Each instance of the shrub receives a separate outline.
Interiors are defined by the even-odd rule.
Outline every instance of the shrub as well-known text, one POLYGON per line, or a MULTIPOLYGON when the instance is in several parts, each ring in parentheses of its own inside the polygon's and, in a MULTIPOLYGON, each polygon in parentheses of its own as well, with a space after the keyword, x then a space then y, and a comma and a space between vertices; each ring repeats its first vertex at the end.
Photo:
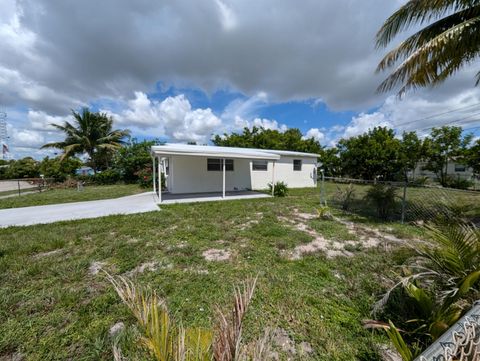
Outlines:
MULTIPOLYGON (((289 190, 287 184, 283 182, 276 182, 274 188, 274 196, 277 197, 285 197, 288 193, 289 190)), ((268 185, 270 194, 272 191, 272 183, 269 183, 268 185)))
POLYGON ((348 186, 343 189, 341 188, 337 185, 337 191, 335 195, 335 197, 339 202, 341 206, 342 210, 346 211, 350 210, 351 206, 352 203, 355 197, 355 189, 352 183, 349 183, 348 186))
POLYGON ((473 187, 474 183, 473 181, 466 179, 454 178, 456 177, 448 176, 445 181, 444 186, 450 188, 462 189, 465 190, 470 188, 473 187))
POLYGON ((93 176, 93 181, 97 184, 104 185, 113 184, 117 183, 120 179, 120 174, 117 172, 113 170, 109 169, 106 170, 93 176))
MULTIPOLYGON (((138 178, 138 182, 141 187, 144 188, 148 189, 153 187, 153 179, 152 168, 153 167, 149 166, 135 173, 136 177, 138 178)), ((165 176, 162 172, 161 177, 161 183, 162 191, 166 186, 166 181, 165 176)))
POLYGON ((375 207, 378 215, 381 219, 387 220, 391 216, 395 209, 395 205, 396 190, 394 187, 383 184, 375 184, 368 190, 365 199, 375 207))

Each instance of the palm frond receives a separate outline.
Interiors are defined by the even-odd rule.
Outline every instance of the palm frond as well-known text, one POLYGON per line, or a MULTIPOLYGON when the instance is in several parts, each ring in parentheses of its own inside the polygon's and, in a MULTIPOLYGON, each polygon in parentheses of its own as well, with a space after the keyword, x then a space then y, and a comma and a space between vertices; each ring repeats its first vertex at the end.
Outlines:
POLYGON ((228 315, 226 314, 219 309, 217 309, 217 317, 216 336, 213 345, 213 352, 215 361, 235 361, 240 352, 240 343, 242 335, 243 320, 253 296, 257 281, 257 277, 247 281, 241 286, 234 286, 234 306, 228 315))
POLYGON ((422 24, 428 22, 438 19, 450 11, 456 12, 467 9, 480 3, 478 0, 410 0, 387 19, 376 35, 376 47, 383 47, 389 44, 396 35, 414 25, 422 24))

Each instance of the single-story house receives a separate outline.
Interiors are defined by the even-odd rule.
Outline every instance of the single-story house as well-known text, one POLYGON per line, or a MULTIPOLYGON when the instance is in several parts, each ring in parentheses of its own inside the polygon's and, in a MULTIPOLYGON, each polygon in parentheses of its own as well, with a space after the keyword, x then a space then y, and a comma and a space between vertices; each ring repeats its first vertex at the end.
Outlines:
POLYGON ((94 175, 94 171, 93 168, 87 166, 83 166, 81 167, 76 169, 75 172, 76 175, 86 176, 90 176, 94 175))
POLYGON ((290 188, 315 187, 317 180, 317 164, 318 154, 276 150, 178 144, 166 144, 151 147, 151 153, 154 165, 154 191, 162 202, 162 192, 159 192, 161 175, 164 174, 166 191, 170 194, 203 193, 211 193, 218 192, 224 199, 227 192, 259 190, 267 189, 270 183, 274 184, 279 181, 285 182, 290 188))

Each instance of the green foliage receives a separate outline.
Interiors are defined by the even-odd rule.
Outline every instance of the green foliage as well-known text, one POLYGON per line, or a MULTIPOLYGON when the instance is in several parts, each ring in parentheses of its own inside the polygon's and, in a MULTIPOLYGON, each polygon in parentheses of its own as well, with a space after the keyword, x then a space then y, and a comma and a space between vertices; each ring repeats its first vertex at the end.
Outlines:
POLYGON ((333 148, 323 149, 320 153, 320 160, 321 166, 324 171, 325 176, 330 177, 336 177, 342 175, 342 163, 339 154, 339 149, 335 147, 331 147, 333 148))
POLYGON ((304 139, 300 130, 296 128, 289 129, 283 132, 276 130, 254 127, 250 130, 249 128, 244 128, 243 133, 237 133, 225 134, 222 136, 216 135, 212 140, 213 143, 218 146, 249 148, 270 149, 296 151, 320 154, 322 148, 319 142, 313 138, 304 139))
POLYGON ((40 174, 39 166, 39 162, 34 159, 30 157, 26 157, 18 160, 12 160, 8 162, 8 166, 5 171, 4 176, 5 179, 32 178, 38 178, 40 174))
POLYGON ((442 186, 447 186, 448 178, 448 163, 454 159, 457 161, 464 158, 467 152, 467 148, 473 136, 470 134, 462 136, 462 128, 455 126, 444 126, 440 128, 433 128, 429 137, 425 138, 425 150, 427 163, 424 167, 424 169, 434 172, 442 186))
POLYGON ((95 176, 91 176, 93 183, 101 185, 109 185, 114 184, 119 182, 121 178, 120 174, 115 170, 111 169, 107 169, 94 175, 95 176))
POLYGON ((54 158, 50 158, 47 156, 40 162, 39 167, 39 172, 46 178, 53 178, 57 182, 62 182, 66 180, 69 176, 75 175, 75 170, 81 167, 82 163, 79 158, 72 157, 62 161, 59 157, 54 158))
POLYGON ((450 188, 462 189, 465 190, 473 187, 474 183, 474 182, 468 179, 462 179, 458 177, 452 176, 446 176, 445 179, 443 186, 450 188))
POLYGON ((473 169, 474 173, 478 175, 480 174, 480 139, 478 139, 466 152, 466 164, 473 169))
POLYGON ((324 220, 328 220, 333 218, 332 216, 330 207, 326 206, 323 206, 316 208, 317 214, 319 218, 324 220))
POLYGON ((398 154, 400 149, 400 141, 396 139, 394 131, 385 127, 376 127, 364 134, 346 139, 341 139, 338 144, 343 173, 353 178, 358 178, 372 180, 377 176, 381 176, 383 180, 391 180, 398 174, 399 170, 398 154))
MULTIPOLYGON (((288 194, 289 190, 287 184, 283 182, 276 182, 274 188, 273 193, 275 197, 284 197, 288 194)), ((268 183, 270 195, 272 191, 272 183, 268 183)))
MULTIPOLYGON (((152 168, 152 160, 150 152, 150 148, 158 142, 154 141, 146 141, 138 142, 134 137, 130 142, 119 148, 114 157, 114 166, 122 175, 123 180, 128 183, 140 182, 141 185, 144 182, 143 177, 148 172, 151 178, 152 168)), ((151 180, 150 182, 150 188, 151 186, 151 180)))
POLYGON ((382 183, 372 185, 365 195, 366 200, 376 207, 377 213, 379 217, 384 220, 389 219, 392 214, 395 210, 396 206, 396 187, 386 185, 382 183))
MULTIPOLYGON (((425 147, 423 142, 419 138, 415 131, 410 132, 404 132, 402 135, 402 140, 400 141, 400 145, 398 159, 399 164, 402 170, 404 180, 407 181, 408 179, 408 172, 414 173, 418 163, 424 158, 425 154, 425 147)), ((415 176, 413 173, 413 177, 415 176)))
POLYGON ((123 139, 130 134, 128 130, 113 130, 113 119, 105 113, 92 112, 87 108, 83 108, 81 114, 74 111, 72 113, 75 123, 66 122, 62 125, 52 124, 52 126, 65 133, 65 141, 49 143, 42 146, 42 148, 54 148, 64 150, 60 160, 79 154, 86 153, 89 155, 92 168, 93 168, 95 173, 101 164, 108 168, 108 160, 111 156, 112 152, 120 148, 123 143, 123 139))
MULTIPOLYGON (((480 34, 480 7, 477 1, 462 1, 452 0, 440 1, 418 0, 409 0, 387 19, 377 34, 377 47, 387 47, 396 36, 405 31, 409 31, 413 28, 415 32, 386 54, 378 66, 377 72, 391 68, 395 69, 379 87, 379 91, 387 91, 399 85, 401 94, 410 89, 440 84, 479 56, 480 34), (418 30, 419 25, 425 26, 418 30)), ((480 80, 480 73, 477 73, 477 85, 480 80)))
POLYGON ((340 203, 342 210, 347 211, 349 211, 353 202, 355 198, 355 189, 353 184, 349 183, 346 187, 342 188, 337 185, 337 189, 335 195, 335 199, 340 203))

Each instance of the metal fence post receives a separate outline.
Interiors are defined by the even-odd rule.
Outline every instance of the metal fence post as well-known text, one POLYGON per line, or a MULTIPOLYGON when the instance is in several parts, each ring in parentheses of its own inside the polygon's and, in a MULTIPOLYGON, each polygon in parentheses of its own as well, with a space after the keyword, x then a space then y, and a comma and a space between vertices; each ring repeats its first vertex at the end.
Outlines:
POLYGON ((320 204, 326 206, 325 192, 324 183, 325 178, 324 177, 324 170, 322 169, 320 170, 321 174, 321 179, 320 200, 320 204))
POLYGON ((19 197, 21 195, 21 191, 20 182, 21 181, 17 180, 18 192, 19 197))
POLYGON ((403 189, 402 206, 401 218, 401 222, 403 225, 405 218, 406 202, 407 186, 407 182, 405 182, 403 189))

